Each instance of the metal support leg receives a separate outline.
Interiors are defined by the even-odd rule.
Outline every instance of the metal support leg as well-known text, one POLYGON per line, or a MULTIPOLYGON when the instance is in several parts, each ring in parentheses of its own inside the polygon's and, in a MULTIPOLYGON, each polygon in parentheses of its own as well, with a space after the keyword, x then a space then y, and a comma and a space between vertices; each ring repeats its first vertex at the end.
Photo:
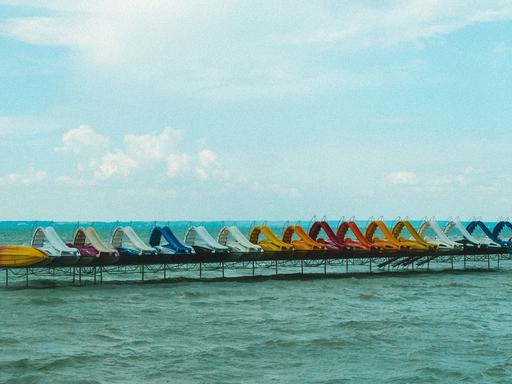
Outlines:
MULTIPOLYGON (((451 268, 453 272, 454 269, 454 260, 453 262, 454 257, 452 254, 451 259, 451 268)), ((465 259, 465 256, 464 257, 465 259)))
POLYGON ((225 273, 224 262, 221 263, 222 273, 222 278, 226 277, 225 276, 225 273))
POLYGON ((252 261, 252 275, 254 278, 255 274, 255 263, 256 262, 252 261))
POLYGON ((369 263, 369 270, 371 274, 372 272, 372 259, 370 256, 369 263))
POLYGON ((346 269, 345 267, 346 271, 347 274, 349 270, 348 265, 348 257, 345 259, 346 263, 345 262, 346 269))
POLYGON ((145 273, 144 269, 144 265, 141 265, 141 280, 144 281, 145 279, 144 273, 145 273))
POLYGON ((72 279, 73 279, 72 281, 74 285, 75 283, 75 267, 73 267, 72 272, 72 279))
POLYGON ((500 267, 500 254, 498 254, 497 257, 497 269, 501 268, 500 267))
POLYGON ((325 259, 324 262, 324 274, 328 273, 327 272, 327 259, 325 259))
POLYGON ((202 263, 199 263, 199 277, 201 280, 202 276, 202 263))
POLYGON ((277 276, 278 272, 278 262, 276 259, 275 264, 275 273, 277 276))
POLYGON ((94 284, 96 284, 97 280, 97 268, 95 265, 94 270, 93 274, 94 272, 94 284))
POLYGON ((303 266, 304 261, 302 259, 301 262, 301 274, 304 274, 304 264, 303 266))
POLYGON ((164 264, 163 267, 164 280, 166 280, 166 264, 164 264))

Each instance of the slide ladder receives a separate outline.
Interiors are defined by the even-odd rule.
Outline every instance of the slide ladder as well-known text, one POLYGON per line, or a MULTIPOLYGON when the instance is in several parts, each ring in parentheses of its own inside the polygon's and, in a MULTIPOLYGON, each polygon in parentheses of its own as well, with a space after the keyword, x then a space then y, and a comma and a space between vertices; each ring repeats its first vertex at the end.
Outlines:
POLYGON ((504 246, 501 242, 485 224, 482 221, 479 220, 470 222, 466 227, 466 230, 475 238, 482 244, 484 244, 490 248, 500 248, 504 246), (480 237, 477 233, 479 228, 482 231, 480 237))
POLYGON ((419 226, 418 234, 428 242, 437 245, 437 250, 444 250, 448 251, 455 250, 459 250, 463 248, 463 245, 450 239, 446 234, 441 228, 437 222, 433 220, 426 220, 419 226))
POLYGON ((410 221, 405 220, 403 221, 398 221, 394 226, 392 230, 393 236, 397 239, 403 244, 412 243, 416 245, 417 249, 421 249, 426 250, 433 251, 437 249, 437 244, 427 242, 416 230, 410 221), (404 237, 404 232, 407 233, 409 238, 404 237))
POLYGON ((463 225, 458 221, 449 221, 446 225, 443 231, 448 237, 459 243, 464 245, 465 247, 476 248, 486 248, 489 246, 485 243, 481 242, 469 233, 463 225))
POLYGON ((259 245, 251 243, 241 232, 238 227, 234 226, 225 226, 219 232, 217 241, 221 244, 227 246, 231 251, 249 253, 260 253, 264 251, 259 245))
POLYGON ((499 221, 494 227, 493 232, 494 238, 498 240, 503 246, 511 247, 512 245, 512 224, 508 221, 499 221), (505 229, 507 229, 511 232, 510 236, 503 238, 503 233, 505 229))
POLYGON ((47 254, 52 260, 52 265, 67 266, 75 265, 80 260, 80 252, 75 248, 70 247, 64 243, 64 242, 52 226, 44 228, 39 226, 35 231, 32 238, 32 246, 41 250, 47 254))
POLYGON ((123 247, 123 239, 126 237, 132 245, 134 247, 128 249, 134 249, 139 255, 148 254, 155 254, 157 251, 153 248, 147 245, 136 233, 131 226, 124 226, 126 227, 119 226, 113 231, 112 240, 111 242, 113 247, 117 249, 126 249, 126 247, 123 247))
POLYGON ((195 252, 193 248, 185 244, 178 239, 170 228, 171 227, 165 226, 161 227, 157 225, 152 231, 150 237, 149 244, 154 248, 160 253, 165 254, 194 254, 195 252), (163 238, 167 243, 161 244, 163 238))
POLYGON ((185 236, 185 244, 189 245, 195 248, 197 253, 198 249, 206 250, 212 253, 221 253, 230 251, 228 247, 217 242, 209 233, 204 226, 192 226, 186 231, 185 236))
POLYGON ((336 236, 346 249, 353 251, 368 251, 373 250, 378 251, 382 251, 384 248, 380 246, 372 244, 371 242, 367 240, 363 233, 358 226, 355 221, 344 221, 339 225, 337 229, 336 236), (348 237, 350 232, 354 237, 348 237))
POLYGON ((339 250, 343 250, 345 247, 343 243, 336 235, 330 226, 326 221, 315 221, 311 227, 309 231, 309 237, 313 240, 326 246, 327 249, 335 251, 339 250), (319 237, 322 230, 327 237, 325 238, 319 237))
POLYGON ((268 252, 283 251, 293 251, 293 246, 278 239, 278 238, 268 226, 255 226, 250 233, 249 240, 251 243, 259 245, 263 250, 268 252), (259 239, 260 235, 264 235, 264 239, 259 239))
POLYGON ((326 250, 327 248, 325 244, 322 244, 312 239, 304 230, 301 226, 297 225, 289 225, 284 231, 282 237, 282 241, 285 243, 291 244, 295 250, 326 250), (299 239, 293 239, 295 234, 299 239))
POLYGON ((402 244, 394 237, 389 229, 384 222, 379 220, 370 222, 366 229, 365 233, 365 237, 372 245, 376 245, 384 251, 394 252, 407 249, 407 246, 402 244), (380 229, 384 236, 382 239, 374 234, 380 229))
POLYGON ((93 227, 89 227, 86 229, 80 226, 75 233, 73 244, 74 247, 78 248, 83 258, 93 258, 93 261, 102 264, 115 264, 119 259, 119 255, 118 251, 103 242, 93 227))

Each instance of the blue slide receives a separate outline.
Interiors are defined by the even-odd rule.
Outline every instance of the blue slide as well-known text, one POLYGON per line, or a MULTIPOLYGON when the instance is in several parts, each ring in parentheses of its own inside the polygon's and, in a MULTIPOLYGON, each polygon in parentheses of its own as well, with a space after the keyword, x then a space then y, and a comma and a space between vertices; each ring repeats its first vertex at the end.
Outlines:
POLYGON ((160 251, 167 250, 171 251, 178 254, 191 254, 195 253, 193 248, 181 242, 174 234, 171 229, 167 226, 162 227, 157 226, 153 230, 150 236, 149 244, 153 247, 160 251), (167 243, 168 244, 161 244, 162 236, 167 243))

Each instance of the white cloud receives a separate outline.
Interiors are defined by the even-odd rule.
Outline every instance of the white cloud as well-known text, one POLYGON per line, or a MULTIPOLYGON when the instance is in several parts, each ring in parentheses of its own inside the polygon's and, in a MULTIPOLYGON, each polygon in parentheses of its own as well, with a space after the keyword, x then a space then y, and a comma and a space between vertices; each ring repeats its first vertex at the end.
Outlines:
MULTIPOLYGON (((210 174, 227 175, 227 171, 222 169, 218 156, 213 150, 206 148, 196 150, 189 148, 180 148, 183 131, 167 127, 157 134, 128 134, 124 136, 120 146, 114 146, 110 137, 98 133, 86 124, 64 133, 62 140, 62 146, 56 148, 57 152, 76 155, 77 169, 80 173, 87 175, 88 172, 96 181, 106 180, 116 176, 128 176, 138 171, 142 173, 150 171, 158 173, 160 168, 168 177, 174 177, 180 175, 192 175, 202 180, 209 178, 210 174)), ((77 179, 61 175, 58 181, 62 184, 73 185, 78 183, 77 179)))
POLYGON ((326 66, 318 57, 338 53, 340 49, 358 50, 370 47, 385 47, 408 42, 418 44, 426 39, 443 35, 476 23, 512 18, 512 5, 509 1, 497 0, 469 4, 464 1, 415 0, 409 1, 396 0, 372 6, 354 2, 329 2, 286 1, 280 2, 170 1, 156 0, 149 3, 143 0, 83 1, 63 2, 62 1, 25 1, 24 5, 50 9, 48 16, 10 18, 1 27, 5 34, 31 44, 66 46, 73 52, 77 67, 87 78, 92 73, 101 75, 111 83, 149 86, 182 95, 220 99, 227 98, 281 96, 288 94, 301 94, 335 88, 375 86, 374 75, 351 71, 338 65, 334 68, 326 66))
POLYGON ((121 151, 117 150, 117 151, 108 153, 103 156, 94 173, 94 176, 99 179, 108 179, 114 175, 119 174, 124 176, 128 176, 132 170, 137 167, 137 162, 125 153, 121 151))
POLYGON ((43 182, 47 179, 47 173, 41 170, 37 170, 33 168, 29 168, 27 172, 21 173, 11 173, 0 177, 0 185, 24 185, 26 186, 36 184, 43 182))
POLYGON ((406 171, 397 171, 389 174, 388 177, 389 181, 393 184, 398 185, 407 185, 414 184, 416 180, 416 175, 414 172, 406 171))
POLYGON ((188 171, 190 162, 190 156, 186 154, 169 154, 166 159, 167 171, 167 176, 173 177, 185 172, 188 171))
POLYGON ((108 145, 109 141, 108 137, 95 132, 89 125, 81 125, 77 128, 74 128, 65 133, 62 138, 62 146, 55 148, 55 151, 60 152, 77 154, 82 153, 86 153, 96 152, 103 149, 108 145))

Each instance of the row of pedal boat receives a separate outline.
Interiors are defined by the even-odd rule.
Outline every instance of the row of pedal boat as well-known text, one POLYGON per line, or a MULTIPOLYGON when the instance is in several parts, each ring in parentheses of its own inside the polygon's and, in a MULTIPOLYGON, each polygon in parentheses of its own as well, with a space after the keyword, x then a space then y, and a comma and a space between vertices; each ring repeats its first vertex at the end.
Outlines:
POLYGON ((512 224, 505 220, 491 225, 475 220, 464 226, 460 221, 451 221, 442 227, 434 220, 423 221, 417 228, 408 220, 397 221, 391 228, 382 220, 369 222, 363 232, 355 221, 343 221, 335 231, 327 221, 315 221, 307 231, 301 225, 288 225, 280 237, 266 225, 253 227, 246 238, 236 225, 223 227, 215 238, 202 226, 192 226, 186 232, 182 242, 168 226, 156 226, 152 231, 148 242, 143 241, 131 226, 119 226, 113 231, 110 243, 103 241, 93 227, 80 228, 75 232, 72 242, 65 243, 53 227, 40 227, 35 230, 30 246, 16 245, 0 245, 0 267, 117 265, 160 264, 176 261, 178 256, 190 262, 197 260, 220 259, 224 256, 233 261, 244 256, 254 259, 260 257, 305 255, 310 258, 332 254, 344 254, 356 256, 396 256, 392 260, 400 259, 407 255, 407 259, 421 263, 446 253, 499 253, 512 251, 512 224))

